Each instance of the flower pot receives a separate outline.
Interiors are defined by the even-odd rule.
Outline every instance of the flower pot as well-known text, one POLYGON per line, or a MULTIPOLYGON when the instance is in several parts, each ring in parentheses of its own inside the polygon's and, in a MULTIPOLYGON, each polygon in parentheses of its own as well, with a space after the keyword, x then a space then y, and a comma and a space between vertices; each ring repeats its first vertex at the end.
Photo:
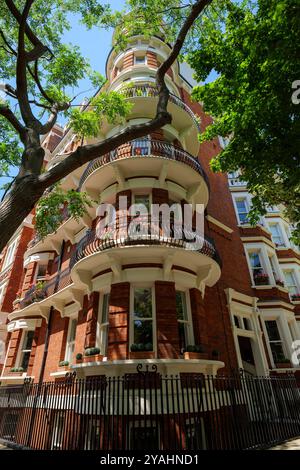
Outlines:
POLYGON ((20 377, 25 373, 23 372, 9 372, 9 375, 13 376, 20 377))
POLYGON ((70 370, 70 366, 59 366, 59 370, 62 371, 66 371, 70 370))
POLYGON ((101 362, 103 358, 103 355, 99 354, 94 355, 86 356, 83 357, 83 361, 84 363, 93 362, 101 362))
POLYGON ((184 358, 185 360, 198 359, 208 359, 209 357, 208 353, 188 352, 184 352, 184 358))
POLYGON ((129 354, 129 358, 132 359, 154 359, 155 355, 156 354, 152 351, 130 351, 129 354))
POLYGON ((79 364, 83 362, 83 358, 79 359, 76 358, 76 364, 79 364))

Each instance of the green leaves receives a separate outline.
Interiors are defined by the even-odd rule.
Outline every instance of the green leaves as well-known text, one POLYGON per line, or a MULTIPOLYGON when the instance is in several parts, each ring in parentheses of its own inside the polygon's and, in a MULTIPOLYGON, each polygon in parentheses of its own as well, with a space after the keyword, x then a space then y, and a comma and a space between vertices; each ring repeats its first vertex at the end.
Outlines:
POLYGON ((36 208, 35 223, 35 228, 37 232, 42 239, 50 233, 55 232, 61 223, 69 217, 74 217, 76 221, 87 213, 87 208, 92 206, 93 202, 86 193, 72 190, 67 191, 63 191, 59 185, 56 185, 49 193, 41 198, 36 208))
POLYGON ((71 113, 70 124, 76 134, 81 137, 96 137, 99 133, 102 123, 106 120, 110 123, 118 124, 124 122, 132 107, 132 104, 120 93, 113 91, 109 92, 101 92, 91 100, 89 105, 86 110, 81 110, 77 108, 74 108, 71 113))
POLYGON ((263 212, 268 204, 273 205, 284 204, 290 220, 296 224, 300 222, 299 192, 300 170, 300 107, 292 103, 292 83, 300 77, 299 45, 300 39, 300 3, 296 0, 263 0, 239 2, 235 0, 224 3, 218 17, 208 15, 202 19, 203 29, 195 46, 188 54, 188 61, 196 73, 198 81, 205 80, 213 70, 218 72, 218 78, 212 83, 195 87, 193 94, 195 100, 203 102, 205 111, 214 117, 214 123, 206 128, 199 140, 209 140, 219 135, 232 137, 229 144, 211 163, 211 168, 215 171, 233 171, 241 169, 243 173, 243 180, 248 181, 248 190, 254 194, 253 221, 259 212, 263 212))

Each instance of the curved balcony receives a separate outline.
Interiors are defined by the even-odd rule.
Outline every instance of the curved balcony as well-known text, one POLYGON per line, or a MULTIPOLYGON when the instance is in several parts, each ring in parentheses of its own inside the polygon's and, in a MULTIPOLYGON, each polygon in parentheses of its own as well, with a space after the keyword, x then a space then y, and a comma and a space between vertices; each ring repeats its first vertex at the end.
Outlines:
POLYGON ((167 168, 166 179, 174 182, 182 186, 187 189, 196 185, 200 185, 197 194, 196 203, 200 203, 207 204, 209 195, 209 181, 206 174, 198 160, 186 151, 167 142, 145 138, 131 141, 104 155, 91 161, 86 168, 81 177, 78 190, 89 188, 93 190, 101 191, 116 182, 116 176, 113 165, 117 165, 121 171, 124 179, 139 177, 159 177, 166 162, 167 168), (96 170, 102 169, 100 173, 96 170))
POLYGON ((65 270, 59 273, 53 278, 48 281, 43 282, 42 286, 40 282, 32 286, 25 294, 24 298, 20 300, 18 307, 20 310, 36 302, 44 300, 72 283, 70 275, 70 269, 66 268, 65 270))
POLYGON ((71 270, 85 259, 84 268, 92 271, 109 260, 109 256, 104 256, 109 252, 123 261, 130 259, 136 255, 141 258, 151 260, 155 258, 167 256, 172 253, 175 255, 174 264, 189 268, 197 272, 204 267, 209 267, 209 272, 207 285, 213 285, 219 279, 221 271, 221 260, 215 247, 213 240, 196 234, 195 240, 191 242, 186 237, 182 238, 182 230, 171 223, 169 231, 165 231, 160 222, 156 225, 157 229, 153 229, 153 225, 148 221, 140 217, 138 220, 139 227, 139 232, 130 232, 130 228, 129 224, 117 226, 108 226, 106 230, 100 234, 94 229, 88 231, 78 244, 70 260, 70 266, 71 270))
MULTIPOLYGON (((128 98, 138 98, 145 97, 158 98, 158 90, 155 86, 147 84, 134 84, 134 85, 122 88, 121 90, 123 95, 124 95, 128 98)), ((178 97, 174 94, 170 92, 169 98, 169 102, 179 107, 185 111, 189 115, 198 131, 199 133, 201 130, 200 124, 199 120, 193 112, 186 103, 185 103, 178 97)))

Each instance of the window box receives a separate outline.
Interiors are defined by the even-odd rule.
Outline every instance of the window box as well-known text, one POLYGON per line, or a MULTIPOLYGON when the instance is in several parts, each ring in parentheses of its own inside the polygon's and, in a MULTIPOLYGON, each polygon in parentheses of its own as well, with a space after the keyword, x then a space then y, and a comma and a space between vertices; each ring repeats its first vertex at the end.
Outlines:
POLYGON ((21 367, 17 368, 17 367, 10 369, 10 375, 17 376, 22 376, 24 372, 24 369, 21 367))
POLYGON ((291 364, 290 360, 286 359, 288 360, 281 362, 276 362, 275 364, 276 368, 281 369, 287 368, 291 368, 291 364))
POLYGON ((129 356, 130 359, 153 359, 155 356, 152 343, 139 343, 137 344, 132 344, 130 349, 131 349, 129 356))
POLYGON ((269 285, 269 276, 266 274, 258 274, 254 276, 254 281, 255 285, 269 285))
POLYGON ((184 352, 184 358, 185 360, 198 359, 208 359, 209 357, 208 353, 202 352, 203 353, 193 352, 184 352))
POLYGON ((152 351, 130 351, 129 356, 130 359, 154 359, 155 357, 155 353, 152 351))
POLYGON ((66 370, 66 371, 70 369, 70 366, 68 361, 60 361, 59 366, 60 369, 62 370, 66 370))
POLYGON ((300 293, 296 293, 298 294, 292 294, 291 296, 291 300, 294 301, 300 301, 300 293))
POLYGON ((95 347, 96 348, 90 348, 86 349, 84 355, 83 359, 84 363, 93 362, 101 362, 103 359, 103 355, 100 354, 100 349, 95 347))
POLYGON ((184 353, 184 359, 188 360, 195 359, 208 359, 209 357, 208 353, 205 352, 202 346, 203 345, 188 345, 185 352, 184 353))

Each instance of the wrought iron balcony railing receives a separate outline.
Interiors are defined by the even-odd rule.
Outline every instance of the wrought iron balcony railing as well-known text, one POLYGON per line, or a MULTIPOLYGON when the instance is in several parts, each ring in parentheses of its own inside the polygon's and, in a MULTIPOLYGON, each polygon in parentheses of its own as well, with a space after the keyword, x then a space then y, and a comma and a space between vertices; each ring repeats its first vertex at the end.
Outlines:
POLYGON ((185 250, 193 250, 215 260, 221 268, 221 260, 212 239, 196 234, 194 240, 188 238, 182 233, 182 229, 175 226, 173 222, 170 223, 170 230, 166 227, 162 227, 161 223, 154 224, 154 230, 152 223, 141 218, 138 222, 140 227, 140 232, 130 233, 130 224, 108 227, 104 233, 100 234, 95 229, 89 230, 86 234, 80 241, 70 260, 70 270, 80 260, 94 253, 108 250, 116 247, 135 246, 139 245, 150 246, 164 246, 177 248, 181 248, 185 250))
POLYGON ((100 157, 95 159, 89 163, 82 175, 79 184, 79 191, 86 179, 97 169, 109 163, 126 158, 135 157, 141 157, 145 156, 150 157, 159 157, 184 163, 195 170, 197 172, 203 177, 208 187, 209 187, 209 183, 208 178, 199 161, 199 160, 194 157, 186 151, 167 142, 158 140, 155 140, 149 138, 133 140, 100 157))
POLYGON ((71 283, 70 270, 69 267, 59 273, 53 278, 47 282, 45 282, 43 286, 39 288, 37 284, 31 287, 26 293, 24 297, 20 302, 20 310, 31 304, 35 302, 39 302, 41 301, 62 289, 71 283))
MULTIPOLYGON (((128 98, 143 97, 158 97, 158 90, 155 86, 148 84, 135 84, 121 89, 123 95, 128 98)), ((199 120, 187 104, 185 103, 178 97, 172 93, 170 93, 169 100, 172 103, 178 106, 188 113, 192 119, 198 130, 200 133, 200 124, 199 120)))

